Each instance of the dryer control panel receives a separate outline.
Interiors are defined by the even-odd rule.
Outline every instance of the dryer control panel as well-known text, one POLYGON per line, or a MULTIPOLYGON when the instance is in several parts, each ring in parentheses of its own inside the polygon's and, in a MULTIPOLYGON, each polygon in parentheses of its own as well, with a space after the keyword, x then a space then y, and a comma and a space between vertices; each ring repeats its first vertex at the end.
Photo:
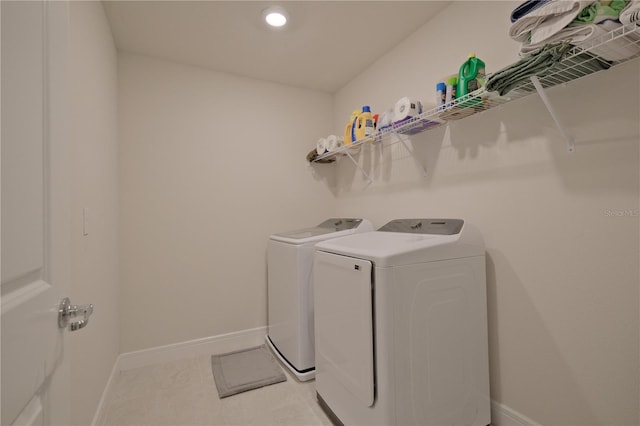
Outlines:
POLYGON ((423 219, 402 219, 392 220, 377 230, 379 231, 390 232, 421 234, 448 235, 454 235, 460 233, 464 223, 463 219, 435 219, 425 218, 423 219))

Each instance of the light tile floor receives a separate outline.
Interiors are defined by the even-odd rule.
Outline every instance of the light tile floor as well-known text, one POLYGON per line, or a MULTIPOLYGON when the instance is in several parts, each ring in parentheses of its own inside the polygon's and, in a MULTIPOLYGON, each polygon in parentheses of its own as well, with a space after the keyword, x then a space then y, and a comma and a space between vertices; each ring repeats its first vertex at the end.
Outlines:
POLYGON ((223 399, 219 398, 213 378, 210 362, 210 355, 134 369, 121 372, 117 379, 111 398, 107 403, 100 424, 105 426, 144 425, 283 425, 307 426, 318 425, 331 426, 330 421, 317 403, 315 395, 315 381, 299 382, 283 368, 287 375, 287 381, 242 393, 223 399))

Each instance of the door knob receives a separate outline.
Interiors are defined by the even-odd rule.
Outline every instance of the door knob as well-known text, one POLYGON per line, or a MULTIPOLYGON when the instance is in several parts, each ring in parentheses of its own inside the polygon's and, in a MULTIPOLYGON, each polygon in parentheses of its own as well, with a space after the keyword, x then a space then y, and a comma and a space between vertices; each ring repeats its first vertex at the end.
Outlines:
POLYGON ((68 325, 70 331, 76 331, 85 327, 88 323, 89 318, 93 312, 93 304, 83 305, 71 305, 70 298, 65 298, 60 302, 58 321, 60 328, 66 328, 68 325), (81 317, 81 319, 75 321, 71 321, 77 317, 81 317))

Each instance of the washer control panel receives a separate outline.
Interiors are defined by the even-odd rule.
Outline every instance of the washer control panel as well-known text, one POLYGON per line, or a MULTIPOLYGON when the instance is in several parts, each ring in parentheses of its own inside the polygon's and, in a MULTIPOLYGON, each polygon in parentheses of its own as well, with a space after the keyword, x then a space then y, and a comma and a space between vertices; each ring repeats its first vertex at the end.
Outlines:
POLYGON ((392 220, 377 230, 377 231, 421 234, 448 235, 454 235, 460 233, 464 223, 463 219, 433 219, 426 218, 422 219, 402 219, 392 220))
POLYGON ((332 218, 328 219, 317 226, 319 228, 326 228, 330 229, 335 232, 352 229, 356 228, 362 221, 362 219, 356 218, 332 218))

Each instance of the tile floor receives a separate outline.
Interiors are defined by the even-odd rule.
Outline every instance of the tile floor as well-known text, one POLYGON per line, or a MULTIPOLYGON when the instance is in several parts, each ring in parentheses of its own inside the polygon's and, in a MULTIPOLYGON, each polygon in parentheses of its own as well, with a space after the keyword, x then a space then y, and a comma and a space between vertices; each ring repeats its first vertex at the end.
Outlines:
POLYGON ((315 396, 315 381, 299 382, 287 372, 287 381, 221 399, 218 396, 212 374, 209 355, 129 370, 121 372, 115 384, 116 385, 99 424, 104 426, 129 425, 293 425, 307 426, 318 425, 330 426, 331 422, 318 405, 315 396))

